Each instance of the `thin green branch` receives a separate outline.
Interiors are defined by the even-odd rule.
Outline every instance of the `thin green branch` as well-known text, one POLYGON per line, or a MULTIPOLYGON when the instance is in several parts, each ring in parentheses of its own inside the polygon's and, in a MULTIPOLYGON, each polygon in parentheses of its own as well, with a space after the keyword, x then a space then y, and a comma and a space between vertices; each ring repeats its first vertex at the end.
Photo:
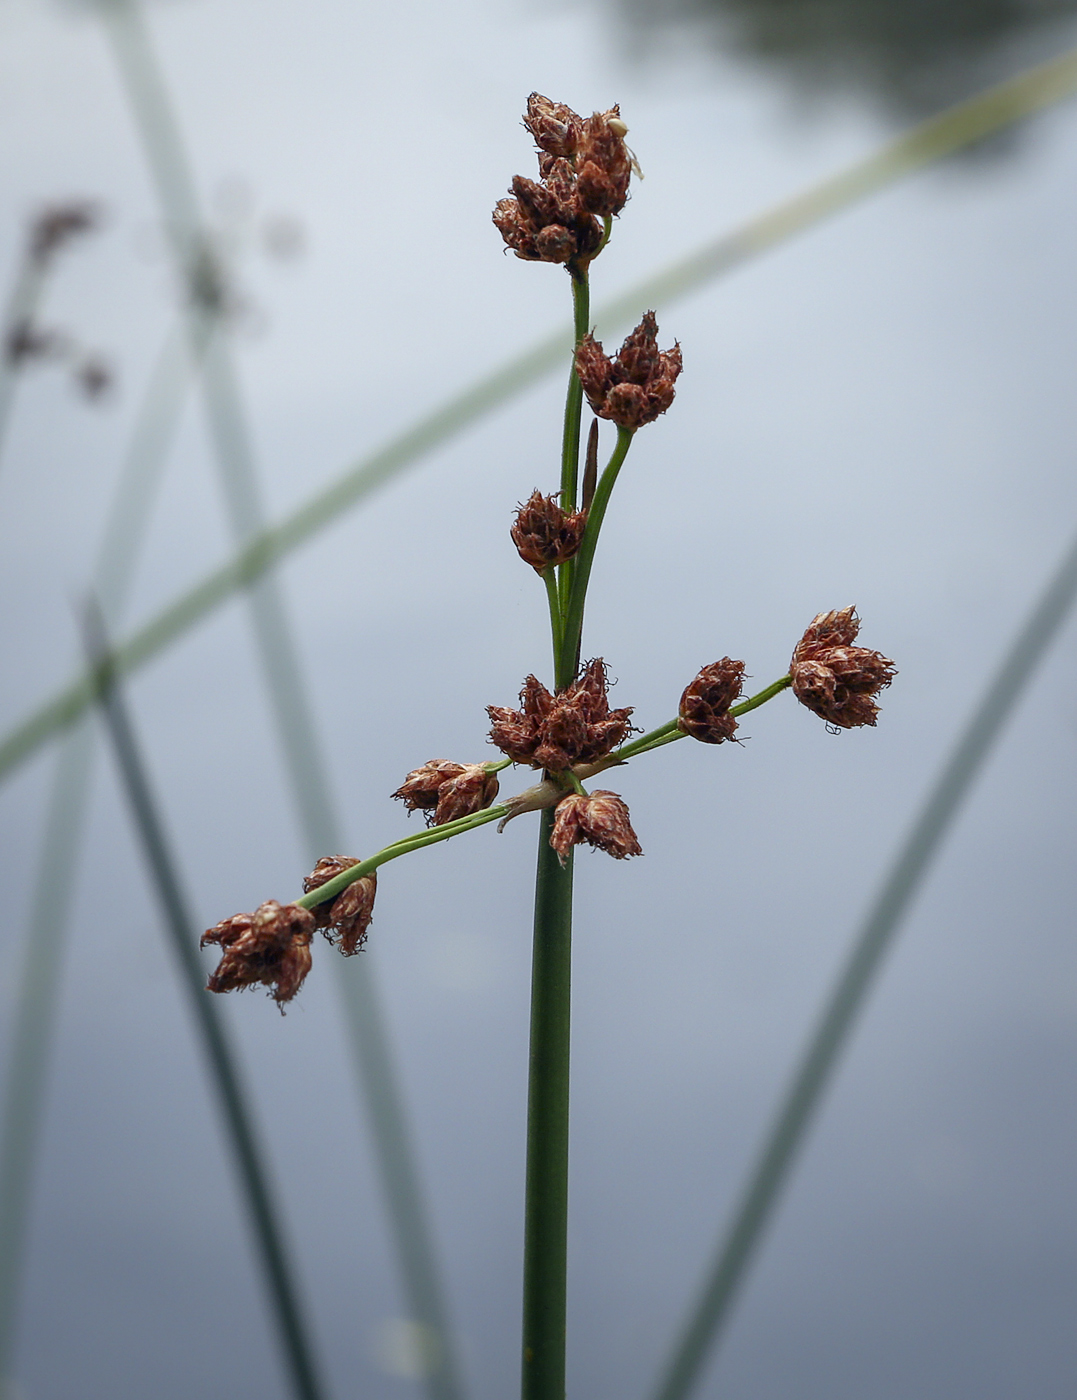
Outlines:
POLYGON ((401 839, 383 848, 372 856, 350 867, 312 891, 297 898, 294 902, 308 909, 332 899, 357 880, 371 873, 387 862, 412 852, 441 842, 509 815, 511 808, 503 803, 401 839))
POLYGON ((556 569, 552 566, 548 566, 541 572, 547 594, 551 631, 553 663, 556 670, 563 640, 563 622, 556 569))
POLYGON ((633 438, 631 430, 619 426, 617 440, 613 453, 598 482, 589 510, 582 542, 573 562, 575 566, 565 616, 564 629, 556 677, 558 690, 571 682, 576 673, 579 664, 585 601, 594 555, 609 499, 633 438))
MULTIPOLYGON (((583 396, 582 384, 576 371, 576 351, 589 330, 589 315, 590 297, 588 268, 580 270, 569 269, 572 283, 574 322, 573 346, 565 404, 562 446, 560 504, 566 512, 574 512, 577 493, 583 396)), ((559 613, 563 618, 575 571, 575 560, 567 560, 558 570, 559 613)))
MULTIPOLYGON (((232 1148, 270 1298, 278 1323, 280 1342, 296 1395, 305 1400, 318 1400, 324 1393, 318 1378, 307 1326, 300 1307, 295 1276, 269 1183, 269 1176, 237 1065, 218 1006, 205 992, 205 975, 196 951, 196 933, 178 873, 126 707, 106 666, 100 704, 131 813, 171 941, 173 953, 195 1017, 218 1096, 218 1104, 232 1148)), ((105 655, 102 631, 89 642, 97 655, 105 655)))
POLYGON ((1077 536, 1014 638, 951 752, 874 897, 808 1041, 678 1341, 654 1393, 656 1400, 684 1400, 700 1380, 704 1365, 717 1340, 838 1063, 884 959, 931 866, 1003 730, 1077 600, 1077 536))
MULTIPOLYGON (((632 758, 676 740, 688 737, 679 727, 679 720, 675 718, 647 732, 613 752, 605 759, 588 766, 588 772, 594 774, 606 768, 616 766, 632 758)), ((729 713, 735 717, 739 717, 759 707, 781 693, 791 685, 791 676, 787 674, 769 685, 755 695, 730 707, 729 713)))
MULTIPOLYGON (((1077 87, 1077 48, 925 120, 877 152, 711 242, 600 306, 595 320, 612 328, 634 322, 645 307, 686 295, 903 178, 1073 95, 1077 87)), ((115 650, 121 675, 139 667, 386 482, 563 363, 568 337, 557 332, 422 418, 382 448, 360 460, 277 524, 267 527, 231 558, 174 599, 115 650)), ((0 739, 0 781, 82 713, 93 700, 88 676, 81 675, 50 698, 0 739)))
POLYGON ((575 511, 580 445, 583 391, 575 365, 575 352, 589 330, 589 280, 586 268, 579 272, 571 272, 574 318, 573 354, 566 397, 562 449, 561 486, 561 506, 567 512, 575 511))

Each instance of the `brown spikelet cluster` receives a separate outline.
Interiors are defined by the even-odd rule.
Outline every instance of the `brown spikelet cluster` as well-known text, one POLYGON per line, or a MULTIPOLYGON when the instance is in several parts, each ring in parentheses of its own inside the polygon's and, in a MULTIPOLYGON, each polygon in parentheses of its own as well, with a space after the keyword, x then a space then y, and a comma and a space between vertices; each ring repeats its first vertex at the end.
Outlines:
POLYGON ((569 686, 553 695, 533 676, 528 676, 520 695, 520 710, 487 706, 492 725, 489 739, 515 762, 555 772, 604 757, 625 739, 630 729, 631 708, 609 709, 606 669, 603 659, 595 658, 569 686))
POLYGON ((280 1007, 294 997, 311 967, 310 945, 316 920, 310 912, 296 904, 281 905, 275 900, 264 902, 253 914, 239 914, 226 919, 204 933, 200 945, 217 944, 224 950, 220 963, 207 982, 207 990, 220 993, 260 984, 270 987, 272 996, 280 1007))
MULTIPOLYGON (((316 926, 324 932, 328 940, 346 956, 354 955, 364 946, 371 921, 377 883, 377 872, 372 872, 351 883, 337 897, 314 906, 311 912, 316 926)), ((360 863, 357 858, 341 855, 320 858, 311 874, 303 878, 304 893, 310 893, 344 871, 360 863)))
POLYGON ((808 627, 794 651, 791 664, 792 688, 798 700, 829 723, 841 729, 875 724, 879 708, 873 697, 891 682, 896 671, 893 662, 879 652, 854 645, 861 624, 852 606, 845 609, 818 614, 808 627))
POLYGON ((563 865, 572 846, 586 842, 618 859, 641 855, 642 851, 630 821, 629 810, 621 797, 611 791, 597 790, 590 794, 569 794, 556 807, 550 843, 563 865))
POLYGON ((404 802, 408 811, 423 810, 428 826, 436 826, 477 812, 490 806, 499 793, 498 776, 480 764, 463 765, 447 760, 431 760, 408 773, 404 783, 391 796, 404 802))
POLYGON ((536 489, 526 503, 519 507, 510 534, 522 559, 541 573, 545 568, 562 564, 576 554, 582 540, 587 517, 586 510, 567 514, 560 506, 556 496, 545 497, 536 489))
POLYGON ((745 662, 724 657, 719 661, 704 667, 683 692, 679 707, 678 727, 686 734, 703 742, 717 744, 733 739, 737 726, 737 719, 727 712, 740 695, 743 686, 745 662))
POLYGON ((521 258, 583 267, 599 252, 603 238, 602 219, 618 214, 626 202, 633 161, 623 140, 626 130, 617 106, 584 119, 568 107, 533 92, 524 121, 539 147, 539 182, 517 175, 512 181, 510 198, 499 200, 492 218, 507 244, 521 258))
POLYGON ((653 421, 670 407, 675 396, 675 382, 681 372, 682 360, 679 343, 664 353, 658 350, 656 317, 648 311, 611 361, 600 344, 588 333, 576 352, 576 370, 591 407, 596 414, 632 431, 653 421))

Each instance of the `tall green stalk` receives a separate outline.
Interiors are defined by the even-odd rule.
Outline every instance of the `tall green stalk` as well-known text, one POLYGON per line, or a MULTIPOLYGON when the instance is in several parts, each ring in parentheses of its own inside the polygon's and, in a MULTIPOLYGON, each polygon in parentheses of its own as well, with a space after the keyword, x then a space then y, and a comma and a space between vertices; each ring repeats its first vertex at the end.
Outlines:
POLYGON ((555 811, 548 809, 541 813, 535 897, 527 1132, 522 1360, 522 1400, 564 1400, 565 1386, 571 955, 573 869, 571 852, 563 867, 550 843, 555 811))

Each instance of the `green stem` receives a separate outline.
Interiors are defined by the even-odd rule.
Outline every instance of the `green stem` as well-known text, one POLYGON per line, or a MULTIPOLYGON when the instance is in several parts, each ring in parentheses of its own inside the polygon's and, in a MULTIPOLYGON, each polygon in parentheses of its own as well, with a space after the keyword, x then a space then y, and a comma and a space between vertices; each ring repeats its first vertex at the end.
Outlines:
POLYGON ((508 815, 510 808, 503 803, 393 842, 372 856, 350 867, 310 892, 296 899, 294 903, 308 909, 334 898, 350 885, 389 861, 416 850, 445 840, 508 815))
POLYGON ((536 881, 527 1136, 522 1372, 522 1400, 565 1400, 565 1376, 569 1093, 570 973, 572 894, 572 855, 563 867, 549 843, 554 817, 553 809, 542 811, 536 881))
POLYGON ((597 542, 610 496, 632 441, 633 431, 619 426, 615 449, 599 480, 589 511, 583 540, 574 561, 575 566, 565 619, 563 639, 556 681, 558 690, 568 684, 575 675, 579 662, 585 599, 597 542))
POLYGON ((575 509, 580 444, 583 391, 575 366, 575 352, 589 330, 589 283, 586 269, 571 272, 574 315, 574 347, 565 407, 562 451, 561 506, 568 513, 575 509))
MULTIPOLYGON (((688 736, 679 727, 679 719, 673 719, 641 736, 612 753, 602 764, 602 768, 615 766, 641 754, 688 736)), ((787 674, 753 696, 731 707, 729 713, 735 717, 739 717, 759 707, 781 693, 791 685, 791 676, 787 674)))
POLYGON ((556 670, 563 643, 563 622, 556 569, 550 565, 541 573, 546 588, 549 607, 554 666, 556 670))
MULTIPOLYGON (((577 494, 583 397, 582 385, 576 370, 576 351, 589 329, 589 288, 588 271, 586 267, 580 269, 570 269, 573 296, 574 326, 573 350, 564 413, 561 472, 561 506, 567 512, 574 512, 577 494)), ((575 560, 567 560, 558 571, 559 615, 564 615, 575 572, 575 560)))

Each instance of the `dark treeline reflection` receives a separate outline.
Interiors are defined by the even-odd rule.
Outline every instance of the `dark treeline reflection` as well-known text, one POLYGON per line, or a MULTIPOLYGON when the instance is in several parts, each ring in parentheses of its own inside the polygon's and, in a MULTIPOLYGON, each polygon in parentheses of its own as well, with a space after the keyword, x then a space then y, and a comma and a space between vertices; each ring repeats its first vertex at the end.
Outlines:
POLYGON ((673 36, 705 37, 717 52, 743 54, 782 71, 805 93, 832 91, 836 87, 876 97, 887 109, 904 116, 933 112, 1067 40, 1067 21, 1077 10, 1077 0, 656 0, 616 0, 642 53, 655 53, 654 39, 665 29, 673 36))

